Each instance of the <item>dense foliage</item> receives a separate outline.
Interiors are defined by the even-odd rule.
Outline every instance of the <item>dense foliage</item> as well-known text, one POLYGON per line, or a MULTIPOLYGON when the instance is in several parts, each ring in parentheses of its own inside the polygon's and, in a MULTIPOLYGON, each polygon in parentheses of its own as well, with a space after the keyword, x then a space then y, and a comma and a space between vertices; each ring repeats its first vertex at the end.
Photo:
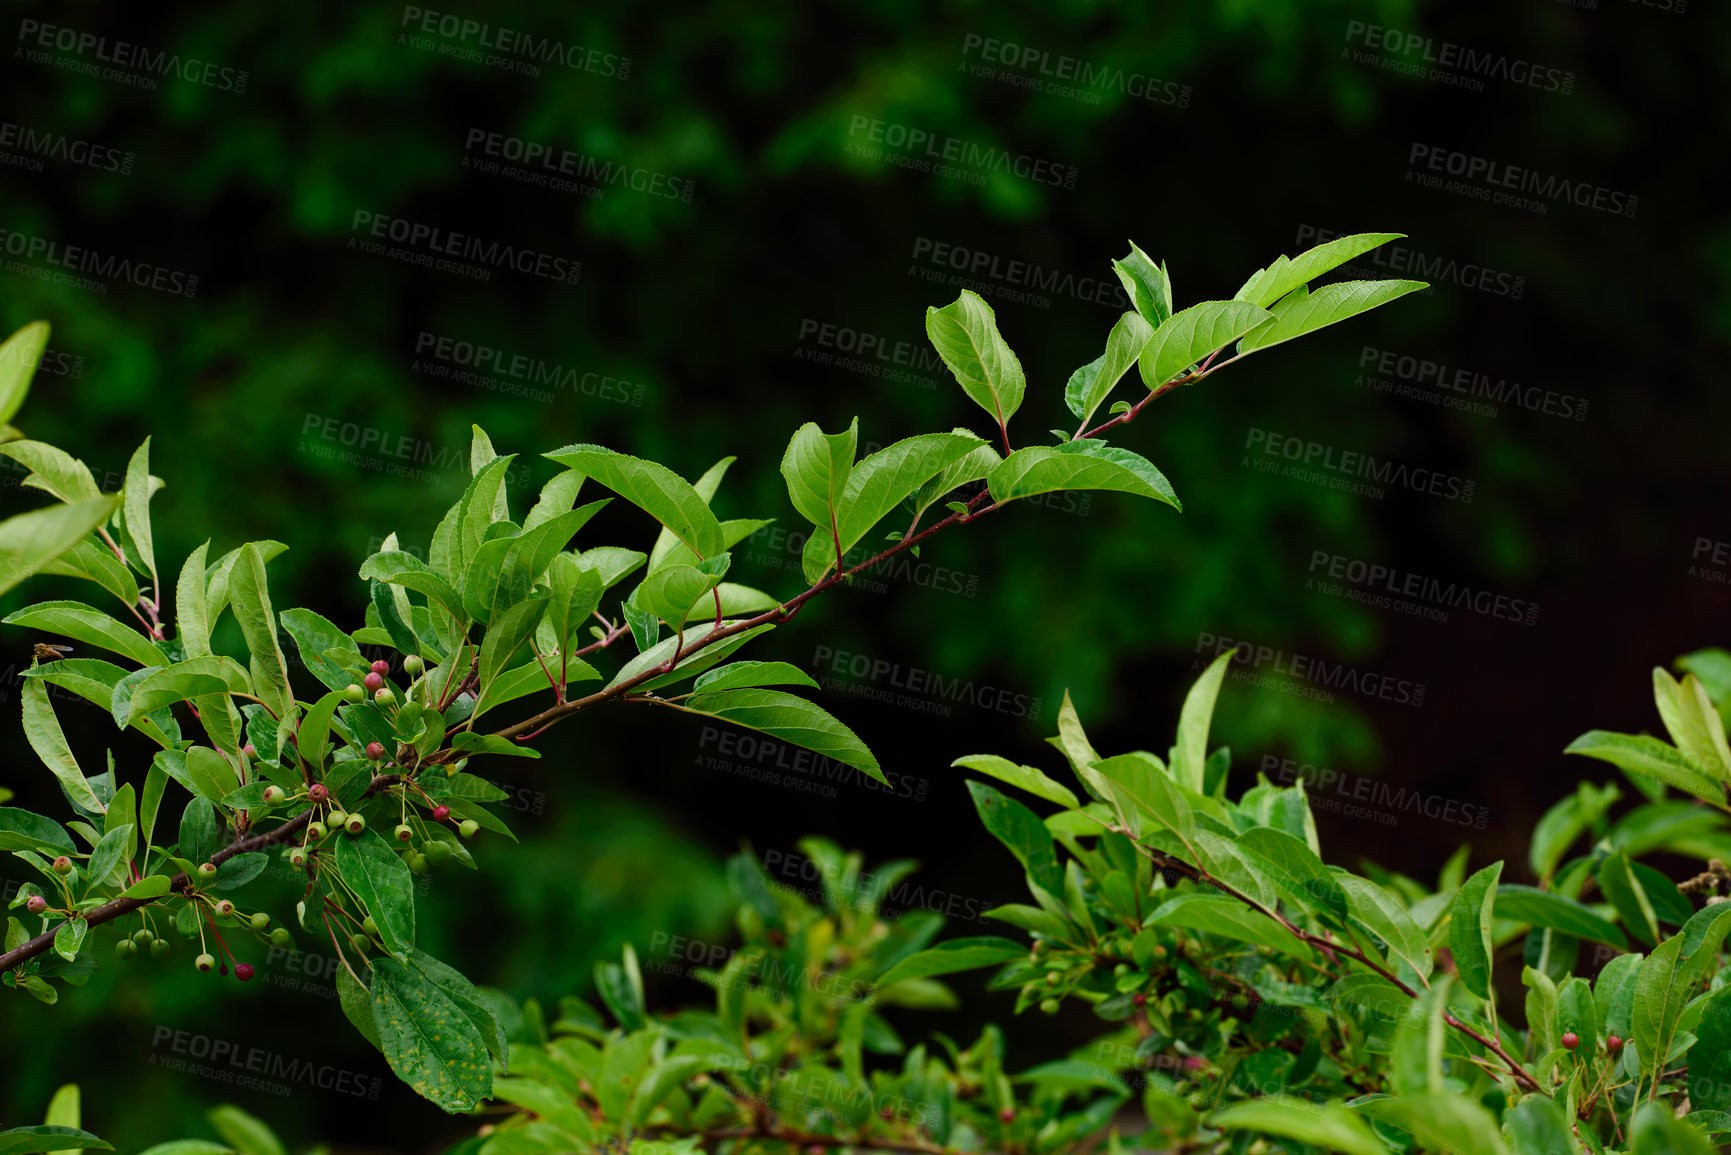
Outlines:
MULTIPOLYGON (((421 551, 389 535, 359 569, 371 592, 365 625, 348 633, 311 609, 274 609, 265 567, 285 546, 252 541, 211 559, 207 541, 179 566, 171 619, 152 535, 149 440, 134 455, 120 494, 104 495, 87 465, 59 448, 15 435, 0 450, 30 471, 24 483, 61 499, 49 513, 77 528, 1 541, 16 578, 48 569, 90 581, 121 602, 139 629, 81 601, 36 601, 5 620, 125 658, 128 666, 42 643, 22 685, 24 731, 77 816, 64 823, 18 807, 0 808, 0 840, 40 875, 14 898, 35 927, 9 917, 0 980, 50 1004, 95 970, 93 928, 116 922, 118 958, 171 955, 170 929, 199 942, 196 969, 253 978, 244 942, 295 942, 281 915, 254 908, 247 892, 279 853, 306 884, 292 923, 333 946, 344 1012, 410 1086, 448 1111, 470 1110, 492 1093, 491 1062, 505 1059, 506 1033, 492 999, 416 945, 414 877, 447 862, 476 866, 465 842, 484 830, 510 835, 489 804, 503 792, 466 768, 478 756, 539 756, 526 743, 572 713, 617 700, 657 705, 765 732, 882 779, 877 761, 852 732, 811 701, 772 687, 813 682, 785 662, 724 662, 747 642, 793 617, 810 598, 1011 502, 1048 493, 1093 489, 1132 493, 1179 507, 1173 488, 1151 462, 1104 439, 1173 388, 1201 381, 1229 363, 1425 287, 1414 281, 1310 282, 1397 236, 1368 234, 1338 239, 1256 271, 1233 298, 1175 309, 1169 274, 1137 248, 1112 266, 1134 307, 1113 325, 1104 353, 1072 374, 1061 396, 1077 426, 1051 444, 1014 448, 1008 426, 1026 395, 1025 373, 987 305, 971 291, 926 315, 927 336, 965 394, 990 416, 990 440, 963 429, 914 436, 858 459, 857 425, 831 435, 808 423, 792 437, 780 467, 794 508, 812 524, 801 557, 808 588, 785 601, 727 579, 733 547, 767 521, 718 518, 710 507, 731 457, 690 483, 662 465, 584 443, 545 454, 562 468, 516 522, 505 487, 515 462, 475 428, 469 485, 421 551), (85 699, 161 748, 148 766, 86 774, 67 742, 54 697, 85 699), (649 514, 661 528, 649 552, 608 545, 566 549, 610 498, 573 508, 589 479, 649 514), (246 664, 213 648, 213 630, 230 611, 246 646, 246 664), (638 652, 608 677, 585 660, 630 636, 638 652), (513 722, 480 724, 494 710, 549 691, 552 701, 513 722), (1148 393, 1099 412, 1133 365, 1148 393), (303 699, 291 680, 289 654, 327 692, 303 699), (174 785, 191 797, 157 836, 174 785), (910 518, 905 531, 879 528, 897 510, 910 518), (644 575, 615 601, 609 593, 640 569, 644 575), (180 711, 195 722, 203 738, 183 736, 180 711), (603 686, 581 697, 567 691, 590 680, 603 686), (892 544, 871 553, 874 532, 892 544)), ((15 395, 21 396, 48 336, 41 324, 14 337, 15 395)))

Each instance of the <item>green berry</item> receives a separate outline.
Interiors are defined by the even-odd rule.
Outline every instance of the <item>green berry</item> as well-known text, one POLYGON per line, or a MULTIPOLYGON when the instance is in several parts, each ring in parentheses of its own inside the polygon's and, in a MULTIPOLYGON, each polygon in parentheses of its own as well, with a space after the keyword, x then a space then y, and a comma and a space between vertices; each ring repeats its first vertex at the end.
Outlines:
MULTIPOLYGON (((412 873, 419 875, 427 873, 430 869, 430 864, 428 856, 420 852, 412 850, 405 855, 406 862, 412 873)), ((428 850, 433 848, 429 845, 428 850)))
POLYGON ((1130 967, 1124 963, 1118 963, 1113 967, 1113 972, 1116 977, 1122 977, 1130 972, 1130 967))
POLYGON ((285 927, 279 926, 271 931, 270 940, 273 945, 280 948, 286 948, 291 945, 293 940, 290 931, 285 927))
POLYGON ((232 915, 235 910, 234 904, 229 900, 225 899, 221 899, 214 904, 214 909, 217 916, 222 917, 226 917, 232 915))
POLYGON ((395 699, 392 690, 389 686, 382 686, 374 692, 374 700, 381 706, 389 706, 395 703, 395 699))
POLYGON ((266 787, 263 793, 263 799, 266 804, 273 805, 280 803, 285 799, 286 795, 282 788, 273 784, 266 787))
POLYGON ((201 954, 196 957, 194 965, 197 970, 207 973, 215 969, 217 961, 214 955, 207 952, 201 954))
POLYGON ((1060 1005, 1058 1000, 1054 998, 1046 998, 1040 1002, 1040 1010, 1044 1013, 1049 1015, 1056 1014, 1060 1005))
POLYGON ((471 839, 480 831, 480 825, 477 820, 471 819, 466 819, 459 825, 459 832, 462 837, 466 839, 471 839))
POLYGON ((424 666, 423 660, 417 655, 410 654, 405 656, 402 663, 405 673, 412 677, 417 677, 423 672, 424 666))
POLYGON ((343 827, 346 823, 348 817, 347 813, 337 808, 333 807, 326 816, 326 821, 329 827, 334 829, 343 827))
POLYGON ((1062 980, 1062 975, 1056 971, 1048 971, 1045 977, 1045 981, 1050 985, 1058 985, 1062 980))
POLYGON ((378 932, 377 924, 372 916, 368 915, 363 919, 362 928, 365 933, 370 936, 377 936, 378 932))
POLYGON ((397 841, 406 843, 412 841, 414 836, 414 831, 412 827, 406 823, 397 825, 394 831, 394 836, 397 841))
POLYGON ((351 948, 360 954, 365 954, 370 944, 369 940, 363 935, 359 934, 355 934, 350 936, 350 942, 351 948))
POLYGON ((122 938, 115 945, 115 951, 118 957, 124 960, 129 960, 137 954, 137 946, 128 938, 122 938))
POLYGON ((292 867, 298 870, 304 867, 307 859, 307 853, 305 849, 300 847, 295 847, 290 852, 289 857, 289 861, 292 867))
POLYGON ((347 817, 343 827, 352 835, 358 835, 366 829, 366 819, 358 813, 351 813, 347 817))
POLYGON ((359 684, 351 683, 343 690, 343 695, 346 700, 352 703, 358 703, 364 700, 365 696, 365 691, 359 684))
POLYGON ((215 878, 218 872, 218 868, 210 862, 202 863, 197 869, 199 880, 207 882, 215 878))
POLYGON ((167 956, 170 950, 170 945, 166 940, 156 939, 150 945, 150 954, 153 959, 161 959, 167 956))
POLYGON ((250 924, 253 930, 261 932, 269 928, 270 922, 270 916, 266 913, 261 911, 251 915, 250 924))
POLYGON ((306 830, 309 841, 316 842, 323 840, 328 832, 326 825, 322 822, 315 820, 308 823, 306 830))
POLYGON ((448 843, 438 840, 431 840, 425 846, 423 851, 426 861, 433 865, 440 865, 450 860, 454 852, 452 848, 448 843))
POLYGON ((60 855, 55 858, 52 863, 52 869, 58 874, 64 875, 69 873, 72 868, 72 863, 69 857, 64 855, 60 855))
POLYGON ((150 930, 141 928, 131 936, 131 941, 136 945, 142 946, 150 942, 155 936, 150 930))

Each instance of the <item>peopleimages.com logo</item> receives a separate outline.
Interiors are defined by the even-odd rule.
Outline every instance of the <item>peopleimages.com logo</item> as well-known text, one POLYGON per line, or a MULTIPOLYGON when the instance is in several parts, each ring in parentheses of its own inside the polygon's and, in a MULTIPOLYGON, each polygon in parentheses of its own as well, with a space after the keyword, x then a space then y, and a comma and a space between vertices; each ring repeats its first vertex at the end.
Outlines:
POLYGON ((916 127, 855 114, 850 117, 847 152, 871 159, 885 159, 898 166, 958 178, 976 178, 969 183, 981 183, 985 174, 996 172, 1043 185, 1073 189, 1080 171, 1074 166, 1054 163, 1049 160, 916 127))

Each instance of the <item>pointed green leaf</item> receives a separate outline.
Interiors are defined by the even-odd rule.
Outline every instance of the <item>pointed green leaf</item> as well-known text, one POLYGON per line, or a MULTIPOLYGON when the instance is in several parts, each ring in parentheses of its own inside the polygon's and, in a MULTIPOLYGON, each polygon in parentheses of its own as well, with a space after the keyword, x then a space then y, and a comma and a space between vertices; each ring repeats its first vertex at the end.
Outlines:
POLYGON ((53 774, 74 804, 89 812, 102 813, 106 808, 93 790, 70 749, 47 693, 47 687, 41 679, 24 679, 22 686, 23 725, 29 744, 53 774))
POLYGON ((1025 946, 1012 940, 994 936, 977 936, 951 940, 903 958, 877 979, 876 986, 886 987, 902 981, 927 978, 990 966, 1025 958, 1028 952, 1025 946))
POLYGON ((359 835, 341 834, 336 838, 335 865, 344 882, 374 919, 378 929, 380 941, 391 955, 400 961, 407 961, 415 946, 416 926, 414 903, 414 879, 406 863, 382 837, 368 828, 359 835))
POLYGON ((1018 787, 1046 800, 1071 809, 1079 807, 1081 803, 1069 789, 1056 782, 1036 768, 1015 763, 995 755, 972 755, 957 759, 951 764, 979 772, 1018 787))
POLYGON ((1066 405, 1085 429, 1093 414, 1109 395, 1123 376, 1136 362, 1154 331, 1153 326, 1137 313, 1125 311, 1114 325, 1108 337, 1106 350, 1100 357, 1076 370, 1067 383, 1065 391, 1066 405))
POLYGON ((1199 793, 1203 791, 1204 769, 1207 759, 1207 741, 1212 715, 1220 686, 1235 652, 1229 651, 1218 656, 1201 674, 1188 692, 1181 714, 1176 752, 1172 767, 1174 779, 1182 785, 1199 793))
POLYGON ((981 820, 991 834, 1009 848, 1040 887, 1052 893, 1061 892, 1063 885, 1063 875, 1057 863, 1051 832, 1031 810, 988 785, 969 780, 967 786, 981 820))
POLYGON ((1182 506, 1165 477, 1153 464, 1133 452, 1108 445, 1094 438, 1051 446, 1030 447, 1013 452, 991 471, 987 480, 993 500, 1000 503, 1048 492, 1091 489, 1124 492, 1160 501, 1182 510, 1182 506))
POLYGON ((1406 234, 1390 233, 1371 233, 1344 236, 1317 246, 1291 259, 1281 256, 1266 269, 1257 271, 1234 298, 1268 308, 1296 289, 1360 255, 1389 241, 1403 238, 1406 234))
POLYGON ((1345 282, 1323 286, 1309 293, 1297 290, 1270 306, 1274 319, 1249 333, 1239 342, 1238 351, 1241 356, 1311 333, 1427 287, 1427 282, 1386 279, 1382 280, 1345 282))
POLYGON ((1450 929, 1450 947, 1463 985, 1481 998, 1489 998, 1493 949, 1491 929, 1495 900, 1503 863, 1498 862, 1479 871, 1465 881, 1453 902, 1450 929))
POLYGON ((990 414, 998 425, 1005 426, 1022 402, 1025 386, 1024 371, 1017 357, 999 333, 992 308, 971 290, 963 290, 955 302, 942 308, 928 308, 926 316, 927 336, 966 394, 990 414))
POLYGON ((621 454, 601 446, 578 443, 545 455, 550 459, 580 471, 646 511, 702 559, 726 549, 718 520, 692 485, 662 465, 621 454))
POLYGON ((0 594, 11 589, 55 560, 105 521, 116 505, 118 498, 110 496, 54 506, 18 515, 0 522, 0 594))
MULTIPOLYGON (((27 396, 32 377, 46 348, 50 330, 48 322, 34 321, 14 332, 0 347, 0 423, 10 422, 27 396)), ((0 1146, 0 1155, 6 1155, 4 1148, 0 1146)))
POLYGON ((294 702, 288 679, 286 661, 277 639, 276 618, 271 605, 265 571, 265 559, 257 543, 250 543, 241 549, 230 576, 229 593, 235 616, 252 657, 251 672, 255 695, 280 719, 287 716, 294 702))
POLYGON ((372 977, 373 1012, 381 1049, 393 1070, 414 1090, 449 1113, 469 1112, 492 1093, 492 1064, 485 1039, 451 996, 421 973, 391 958, 374 959, 372 977))
POLYGON ((150 574, 160 600, 160 586, 154 554, 153 535, 148 503, 151 495, 151 478, 149 472, 149 449, 151 440, 148 436, 129 462, 123 490, 124 522, 127 538, 143 567, 150 574))
POLYGON ((782 691, 757 688, 739 688, 693 693, 682 705, 689 711, 710 716, 777 737, 857 769, 880 782, 886 781, 875 757, 852 731, 816 703, 782 691))
POLYGON ((1112 266, 1134 307, 1151 329, 1160 325, 1173 314, 1173 301, 1171 283, 1164 264, 1157 264, 1132 241, 1130 254, 1113 262, 1112 266))
POLYGON ((1187 370, 1268 320, 1271 315, 1267 310, 1243 301, 1208 301, 1190 307, 1174 314, 1158 327, 1138 357, 1138 367, 1143 381, 1150 390, 1156 390, 1176 379, 1187 370))
POLYGON ((1721 806, 1726 798, 1725 787, 1711 776, 1706 767, 1687 753, 1651 736, 1635 736, 1595 730, 1584 734, 1570 743, 1563 753, 1583 755, 1609 762, 1628 772, 1672 786, 1721 806))
POLYGON ((785 450, 780 469, 795 509, 822 533, 833 533, 839 525, 839 507, 856 455, 858 420, 857 416, 845 431, 825 435, 817 424, 808 422, 796 431, 785 450))

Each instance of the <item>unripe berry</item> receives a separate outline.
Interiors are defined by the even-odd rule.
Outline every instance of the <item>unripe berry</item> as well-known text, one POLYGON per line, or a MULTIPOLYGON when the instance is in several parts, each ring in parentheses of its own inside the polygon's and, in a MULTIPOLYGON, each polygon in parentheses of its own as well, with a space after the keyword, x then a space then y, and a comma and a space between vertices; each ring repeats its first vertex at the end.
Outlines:
POLYGON ((472 839, 478 832, 480 828, 480 824, 475 819, 466 819, 459 825, 459 832, 462 837, 466 839, 472 839))
POLYGON ((131 939, 134 944, 142 946, 151 941, 155 937, 149 929, 141 929, 132 934, 131 939))
POLYGON ((321 783, 314 783, 309 787, 308 792, 309 801, 315 804, 321 804, 327 801, 329 797, 328 787, 321 783))
POLYGON ((116 956, 124 960, 129 960, 136 955, 137 947, 128 937, 118 941, 115 945, 116 956))
POLYGON ((59 855, 53 860, 52 869, 57 873, 63 875, 69 873, 72 868, 72 863, 69 857, 64 855, 59 855))
POLYGON ((150 945, 150 954, 153 959, 160 959, 166 957, 170 949, 170 945, 166 940, 156 939, 150 945))
POLYGON ((1128 965, 1123 963, 1117 963, 1112 970, 1115 977, 1121 977, 1129 973, 1130 969, 1128 965))
POLYGON ((430 868, 428 857, 420 852, 411 850, 405 857, 406 862, 412 873, 419 875, 427 873, 430 868))
POLYGON ((405 672, 412 677, 417 677, 423 672, 424 666, 423 660, 417 655, 412 654, 404 656, 403 667, 405 672))
POLYGON ((363 816, 357 813, 348 815, 343 827, 352 835, 357 835, 363 832, 366 826, 366 821, 363 816))
POLYGON ((201 881, 207 882, 215 878, 219 870, 213 863, 207 862, 200 865, 197 870, 198 875, 201 881))
POLYGON ((286 927, 279 926, 271 931, 270 939, 273 946, 280 948, 287 948, 293 941, 291 933, 286 927))
POLYGON ((1579 1041, 1578 1035, 1574 1032, 1568 1031, 1561 1036, 1561 1042, 1564 1048, 1571 1051, 1577 1048, 1579 1041))
POLYGON ((423 850, 426 860, 433 865, 440 865, 450 860, 454 853, 450 844, 435 840, 427 843, 423 850))
POLYGON ((364 700, 365 694, 363 687, 358 684, 351 683, 343 690, 343 695, 346 700, 352 703, 358 703, 364 700))
POLYGON ((40 895, 31 895, 26 902, 26 908, 29 913, 34 914, 40 914, 47 910, 48 904, 45 898, 40 895))
POLYGON ((232 915, 235 909, 234 905, 231 900, 221 899, 215 903, 214 908, 216 914, 221 917, 226 917, 232 915))
POLYGON ((1045 976, 1045 981, 1050 985, 1056 985, 1060 983, 1062 979, 1061 973, 1055 971, 1048 971, 1045 976))
POLYGON ((302 847, 296 847, 289 853, 289 860, 292 867, 298 870, 304 867, 307 859, 307 853, 302 847))
POLYGON ((365 933, 370 936, 375 936, 379 933, 376 922, 372 916, 368 915, 363 919, 362 928, 365 933))
POLYGON ((320 821, 315 820, 310 822, 306 828, 309 841, 318 842, 325 838, 328 832, 326 825, 320 821))
POLYGON ((374 693, 374 698, 377 703, 382 706, 388 706, 394 703, 394 695, 389 687, 381 687, 374 693))
POLYGON ((390 665, 388 661, 382 659, 373 661, 370 668, 372 673, 382 676, 387 675, 390 670, 390 665))
POLYGON ((1042 1012, 1049 1015, 1056 1014, 1060 1005, 1058 1000, 1054 998, 1048 998, 1041 1001, 1039 1005, 1042 1012))
POLYGON ((339 809, 333 808, 327 813, 327 820, 330 827, 340 829, 345 825, 348 817, 347 813, 339 809))
POLYGON ((250 743, 246 743, 242 748, 242 753, 248 758, 256 758, 257 754, 255 746, 250 743))
POLYGON ((237 963, 235 967, 235 977, 241 981, 250 981, 254 976, 254 968, 250 963, 237 963))
POLYGON ((270 922, 270 916, 266 913, 261 911, 252 915, 250 919, 250 924, 253 930, 261 932, 269 928, 270 922))
POLYGON ((440 804, 432 810, 432 816, 435 821, 444 822, 450 815, 451 811, 447 805, 440 804))
POLYGON ((286 794, 281 787, 273 784, 266 787, 263 793, 263 799, 266 804, 276 805, 285 799, 286 794))
POLYGON ((370 760, 377 761, 383 759, 386 752, 383 744, 375 741, 367 744, 365 748, 365 756, 370 760))
POLYGON ((195 960, 195 968, 201 972, 207 973, 215 968, 217 961, 214 955, 207 952, 197 956, 195 960))
POLYGON ((360 954, 365 954, 371 942, 363 934, 353 934, 350 938, 350 945, 353 950, 360 954))
POLYGON ((376 671, 368 673, 363 680, 363 685, 365 690, 370 693, 374 693, 384 686, 384 679, 382 675, 376 671))
POLYGON ((399 824, 394 831, 395 838, 400 842, 406 843, 412 841, 414 834, 413 828, 407 824, 399 824))

